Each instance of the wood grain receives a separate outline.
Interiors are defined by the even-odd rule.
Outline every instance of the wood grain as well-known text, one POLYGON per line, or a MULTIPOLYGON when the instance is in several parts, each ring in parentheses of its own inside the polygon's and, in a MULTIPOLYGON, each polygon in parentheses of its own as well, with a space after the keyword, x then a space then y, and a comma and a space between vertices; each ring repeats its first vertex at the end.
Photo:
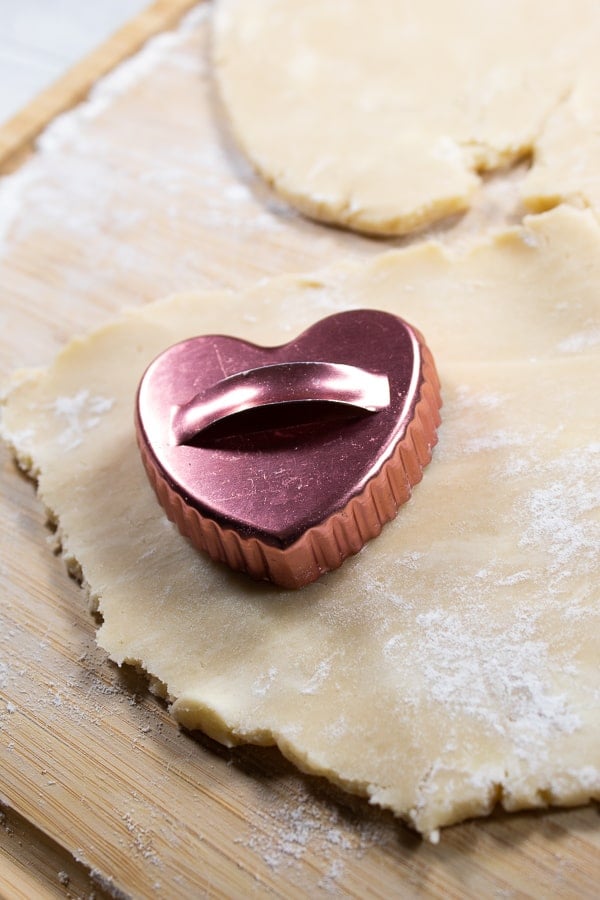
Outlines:
POLYGON ((32 149, 33 142, 49 121, 84 99, 96 81, 123 60, 134 53, 151 37, 175 25, 182 15, 196 4, 197 0, 156 0, 149 7, 121 28, 99 47, 74 66, 0 128, 0 173, 10 172, 19 165, 32 149))
POLYGON ((3 890, 2 896, 26 900, 37 899, 94 896, 94 900, 104 900, 110 896, 92 876, 87 868, 75 860, 71 854, 12 810, 0 808, 0 885, 3 890))
MULTIPOLYGON (((141 675, 112 665, 94 643, 95 624, 79 585, 67 577, 62 559, 52 553, 50 532, 32 484, 22 476, 3 447, 0 458, 0 800, 28 835, 22 849, 0 841, 0 893, 9 896, 58 896, 49 873, 74 865, 84 891, 86 870, 105 889, 130 897, 393 897, 597 897, 599 884, 600 824, 597 807, 512 815, 500 813, 446 830, 438 847, 425 843, 391 817, 317 779, 302 776, 274 750, 243 748, 229 751, 200 736, 180 732, 141 675), (32 853, 39 834, 40 855, 32 853)), ((367 258, 393 245, 322 227, 293 213, 255 178, 229 141, 207 65, 207 21, 200 11, 170 44, 152 58, 140 76, 97 88, 94 101, 42 136, 40 147, 0 189, 3 242, 0 255, 0 363, 3 374, 21 366, 46 365, 70 336, 102 324, 123 306, 141 304, 173 291, 218 287, 241 288, 264 276, 289 271, 308 272, 341 257, 367 258)), ((474 213, 436 233, 448 243, 465 241, 491 217, 488 184, 474 213)), ((13 126, 2 145, 13 158, 43 124, 41 113, 22 129, 20 144, 13 126)), ((509 187, 496 215, 509 222, 519 217, 509 187)), ((78 77, 60 101, 67 107, 83 88, 78 77)), ((189 3, 154 4, 176 17, 189 3)), ((122 56, 142 43, 137 31, 122 56)))

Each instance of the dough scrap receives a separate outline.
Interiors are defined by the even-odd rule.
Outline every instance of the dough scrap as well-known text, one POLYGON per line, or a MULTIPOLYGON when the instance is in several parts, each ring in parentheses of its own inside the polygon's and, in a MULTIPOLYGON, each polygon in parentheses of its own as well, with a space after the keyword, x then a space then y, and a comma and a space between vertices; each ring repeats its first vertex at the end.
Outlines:
POLYGON ((262 176, 293 204, 312 217, 361 231, 385 234, 406 234, 469 208, 482 173, 509 165, 532 153, 534 166, 522 189, 526 208, 537 212, 565 200, 600 210, 597 172, 600 167, 599 61, 600 5, 594 0, 529 0, 508 0, 492 7, 480 0, 422 0, 418 3, 399 3, 394 0, 347 0, 342 6, 335 0, 218 0, 213 23, 213 49, 219 90, 236 139, 262 176))
POLYGON ((321 775, 392 810, 425 835, 434 836, 438 827, 490 811, 498 801, 509 810, 553 804, 575 805, 600 796, 600 571, 600 454, 597 380, 600 337, 600 227, 591 214, 561 207, 481 244, 462 257, 451 257, 433 242, 379 256, 367 264, 339 264, 313 277, 278 277, 240 296, 221 293, 186 294, 126 313, 99 331, 71 342, 49 369, 18 378, 3 408, 3 433, 23 466, 38 476, 40 497, 58 519, 66 559, 80 568, 103 617, 97 640, 117 663, 137 663, 162 684, 176 720, 224 742, 274 743, 303 770, 321 775), (435 356, 443 385, 443 419, 434 458, 409 502, 377 538, 339 569, 299 592, 285 592, 229 571, 197 553, 166 519, 146 479, 135 443, 132 413, 137 382, 148 362, 166 346, 191 334, 229 332, 264 345, 285 342, 321 316, 347 308, 372 306, 401 314, 422 330, 435 356))

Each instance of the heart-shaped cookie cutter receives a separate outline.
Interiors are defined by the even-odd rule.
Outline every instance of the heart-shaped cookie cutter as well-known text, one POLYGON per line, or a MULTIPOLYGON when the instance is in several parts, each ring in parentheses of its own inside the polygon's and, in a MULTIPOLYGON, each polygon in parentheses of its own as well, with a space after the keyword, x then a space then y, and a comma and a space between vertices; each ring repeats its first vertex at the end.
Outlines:
POLYGON ((398 317, 374 310, 355 310, 322 319, 290 343, 276 347, 263 347, 221 335, 197 336, 170 347, 148 367, 139 385, 135 417, 138 442, 147 474, 166 513, 200 550, 235 569, 289 588, 299 588, 338 566, 379 532, 411 494, 436 443, 440 403, 439 383, 432 357, 419 332, 398 317))

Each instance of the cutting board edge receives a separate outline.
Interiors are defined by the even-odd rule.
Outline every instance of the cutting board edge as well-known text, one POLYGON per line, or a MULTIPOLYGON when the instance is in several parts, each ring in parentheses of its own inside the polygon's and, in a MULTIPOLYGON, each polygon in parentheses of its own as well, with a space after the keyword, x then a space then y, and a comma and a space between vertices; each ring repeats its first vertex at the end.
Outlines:
POLYGON ((96 82, 123 61, 134 54, 152 37, 176 26, 180 19, 195 6, 207 0, 155 0, 81 60, 74 64, 68 71, 40 93, 21 110, 0 127, 0 176, 8 174, 18 168, 35 149, 36 138, 56 117, 72 108, 85 99, 96 82))

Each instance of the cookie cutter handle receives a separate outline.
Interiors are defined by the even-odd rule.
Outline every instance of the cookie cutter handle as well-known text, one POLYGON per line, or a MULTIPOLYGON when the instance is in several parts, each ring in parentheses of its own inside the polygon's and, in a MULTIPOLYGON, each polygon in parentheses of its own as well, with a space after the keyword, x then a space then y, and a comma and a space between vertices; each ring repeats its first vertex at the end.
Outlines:
POLYGON ((232 434, 236 431, 234 417, 239 413, 255 410, 268 413, 268 426, 274 429, 279 428, 281 411, 295 405, 306 410, 306 404, 313 404, 316 421, 324 420, 333 415, 333 407, 345 406, 364 413, 375 413, 390 405, 390 389, 387 375, 374 373, 353 365, 315 361, 302 361, 267 365, 231 375, 196 395, 186 404, 173 407, 171 418, 171 443, 175 445, 191 444, 205 430, 231 417, 232 434))

